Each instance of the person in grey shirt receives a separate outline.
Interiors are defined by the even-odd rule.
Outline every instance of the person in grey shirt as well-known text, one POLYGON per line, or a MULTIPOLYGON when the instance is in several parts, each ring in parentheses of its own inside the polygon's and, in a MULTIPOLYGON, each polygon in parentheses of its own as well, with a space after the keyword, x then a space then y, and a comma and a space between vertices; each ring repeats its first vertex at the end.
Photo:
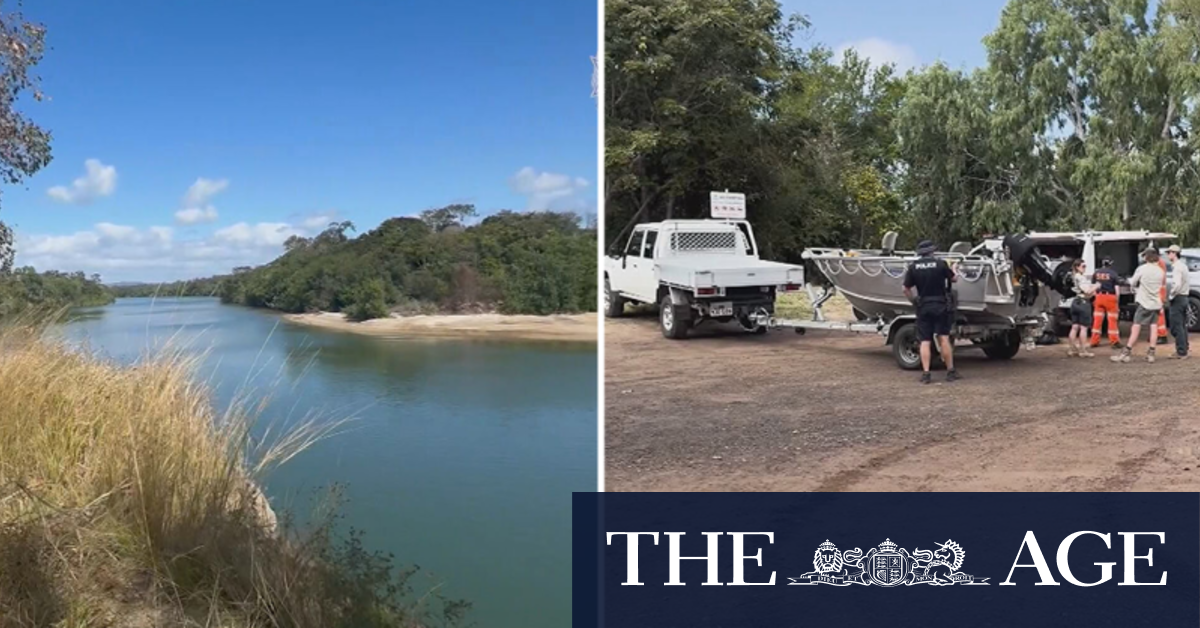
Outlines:
POLYGON ((1137 344, 1142 326, 1147 324, 1150 328, 1149 347, 1147 351, 1146 361, 1152 364, 1155 360, 1155 343, 1158 336, 1158 318, 1164 306, 1160 294, 1166 283, 1166 274, 1159 264, 1160 259, 1157 250, 1151 248, 1143 252, 1144 263, 1138 267, 1128 283, 1130 287, 1135 289, 1135 301, 1137 305, 1129 340, 1122 352, 1112 357, 1111 361, 1128 363, 1137 344))
POLYGON ((1187 359, 1189 350, 1188 329, 1188 306, 1190 291, 1188 266, 1181 258, 1181 248, 1177 245, 1172 245, 1168 250, 1168 260, 1171 266, 1168 281, 1168 294, 1169 302, 1168 321, 1171 332, 1175 339, 1176 352, 1168 357, 1174 359, 1187 359))

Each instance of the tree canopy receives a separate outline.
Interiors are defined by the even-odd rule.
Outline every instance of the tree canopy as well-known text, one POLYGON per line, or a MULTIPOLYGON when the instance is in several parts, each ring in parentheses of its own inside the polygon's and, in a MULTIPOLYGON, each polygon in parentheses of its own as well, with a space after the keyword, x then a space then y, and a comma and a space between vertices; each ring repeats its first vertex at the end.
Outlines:
MULTIPOLYGON (((18 12, 0 13, 0 182, 11 185, 19 183, 48 164, 51 160, 50 133, 39 127, 16 108, 19 101, 27 95, 40 102, 44 97, 33 69, 41 61, 45 48, 45 28, 40 24, 29 22, 18 12)), ((12 271, 14 239, 12 229, 0 220, 0 277, 12 271)))
MULTIPOLYGON (((395 217, 354 239, 344 234, 354 226, 349 222, 335 223, 314 238, 294 237, 285 244, 286 252, 274 261, 261 267, 235 269, 232 275, 210 278, 223 301, 292 312, 341 311, 358 320, 386 316, 391 309, 433 311, 499 310, 508 313, 544 314, 595 310, 596 297, 596 231, 582 227, 575 214, 546 212, 519 213, 506 211, 486 217, 475 226, 464 226, 462 221, 476 214, 472 205, 453 205, 421 213, 419 218, 395 217)), ((199 290, 212 288, 212 283, 194 283, 199 290)))
POLYGON ((988 63, 968 73, 937 63, 899 76, 888 66, 876 68, 851 50, 840 58, 819 44, 804 49, 797 34, 810 26, 804 17, 783 15, 776 0, 618 0, 606 3, 606 237, 612 243, 632 221, 707 217, 709 190, 745 191, 749 218, 756 225, 764 255, 796 261, 804 247, 818 245, 860 246, 875 243, 886 230, 899 229, 905 239, 976 240, 984 234, 1039 229, 1167 229, 1193 240, 1200 237, 1200 142, 1200 0, 1162 0, 1151 10, 1146 0, 1009 0, 994 31, 983 40, 988 63))

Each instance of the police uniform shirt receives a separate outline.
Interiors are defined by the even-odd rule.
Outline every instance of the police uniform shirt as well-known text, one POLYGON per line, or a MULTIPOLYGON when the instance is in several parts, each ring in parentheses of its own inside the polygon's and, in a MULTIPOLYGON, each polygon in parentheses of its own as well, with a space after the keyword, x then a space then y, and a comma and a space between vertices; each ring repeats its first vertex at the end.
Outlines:
POLYGON ((953 276, 953 272, 948 264, 944 260, 930 256, 919 258, 910 265, 904 279, 904 285, 907 289, 915 287, 922 302, 935 301, 946 301, 947 291, 947 283, 953 276))

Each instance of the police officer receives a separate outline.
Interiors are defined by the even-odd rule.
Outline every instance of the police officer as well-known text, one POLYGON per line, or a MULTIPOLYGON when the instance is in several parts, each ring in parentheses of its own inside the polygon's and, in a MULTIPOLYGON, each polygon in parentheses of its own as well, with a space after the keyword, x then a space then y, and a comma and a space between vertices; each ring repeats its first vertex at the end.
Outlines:
POLYGON ((957 280, 956 272, 943 260, 933 256, 937 246, 927 239, 919 243, 917 250, 919 257, 908 267, 903 284, 906 297, 917 305, 917 325, 921 343, 920 353, 923 372, 920 383, 927 384, 931 382, 930 369, 932 343, 936 335, 940 343, 941 355, 948 369, 946 380, 950 382, 961 379, 954 367, 950 335, 953 313, 950 301, 950 285, 957 280), (915 298, 912 291, 915 287, 917 294, 915 298))

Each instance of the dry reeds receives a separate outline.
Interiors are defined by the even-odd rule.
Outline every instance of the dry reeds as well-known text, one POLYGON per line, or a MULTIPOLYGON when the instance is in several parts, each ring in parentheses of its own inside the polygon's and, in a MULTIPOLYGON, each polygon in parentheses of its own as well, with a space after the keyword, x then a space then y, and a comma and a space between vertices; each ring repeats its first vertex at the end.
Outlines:
POLYGON ((273 514, 254 481, 262 471, 304 450, 337 426, 308 420, 282 434, 271 447, 260 445, 251 437, 252 415, 241 403, 221 415, 213 410, 207 389, 193 377, 197 360, 169 350, 125 368, 44 338, 38 329, 21 326, 0 331, 0 626, 147 626, 168 625, 261 626, 419 625, 394 597, 396 586, 389 578, 361 581, 333 562, 346 555, 330 549, 328 529, 302 542, 277 529, 273 514))

